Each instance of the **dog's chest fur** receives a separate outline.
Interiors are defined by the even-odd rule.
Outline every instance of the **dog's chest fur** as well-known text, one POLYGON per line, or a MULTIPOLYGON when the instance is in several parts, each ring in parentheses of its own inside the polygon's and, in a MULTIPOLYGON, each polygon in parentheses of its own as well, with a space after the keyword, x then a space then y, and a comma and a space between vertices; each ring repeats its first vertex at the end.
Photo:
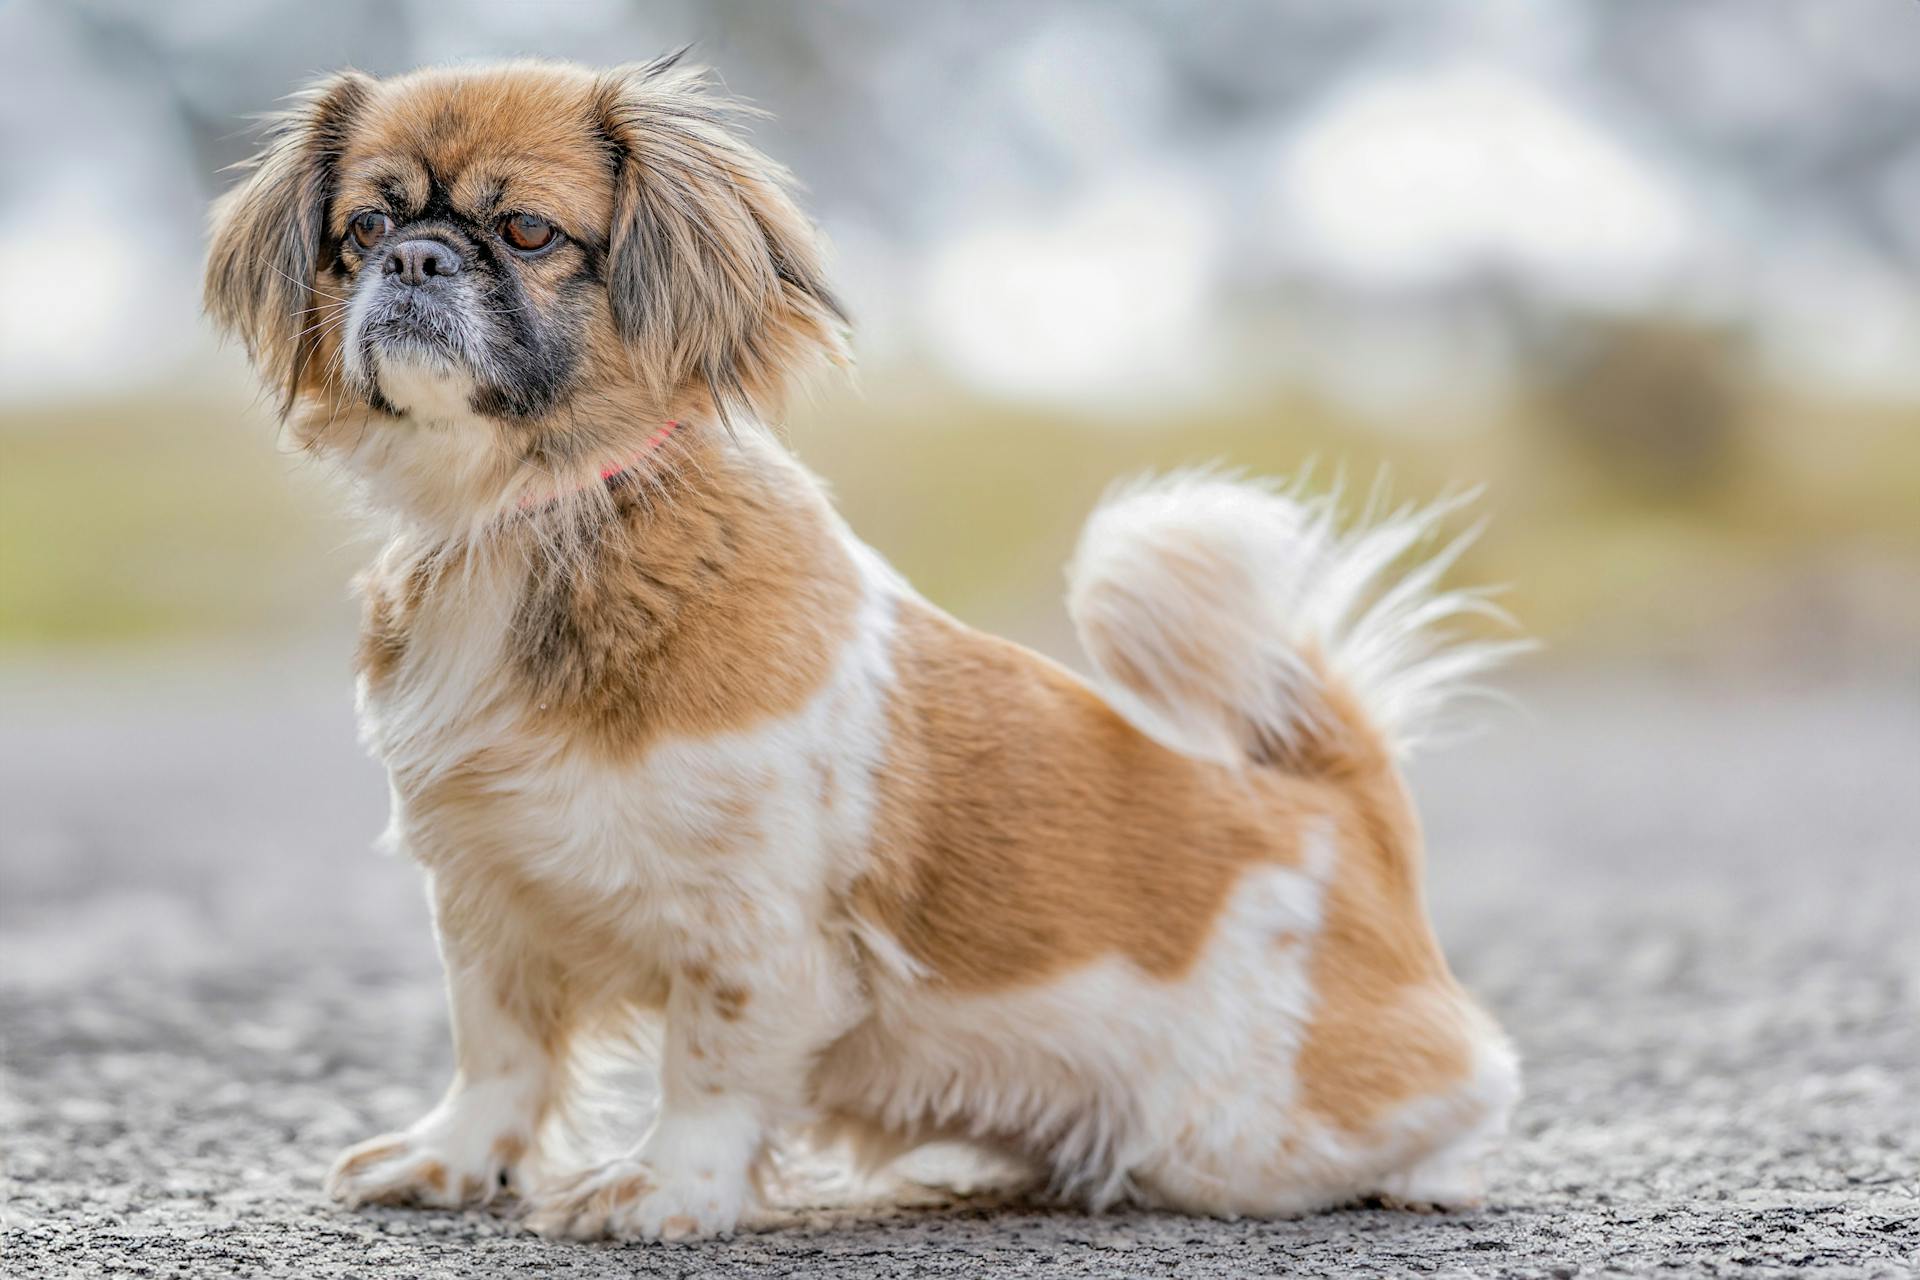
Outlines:
MULTIPOLYGON (((835 916, 829 900, 856 874, 869 835, 875 776, 883 754, 891 596, 858 547, 835 546, 850 569, 845 584, 813 585, 713 639, 728 593, 759 591, 756 542, 792 522, 727 518, 712 547, 693 553, 690 574, 745 578, 708 584, 711 598, 644 558, 562 574, 534 557, 501 551, 462 558, 396 541, 361 582, 368 608, 359 693, 364 736, 392 777, 393 820, 388 839, 431 870, 439 897, 481 898, 503 932, 593 939, 580 953, 586 968, 606 969, 595 953, 622 952, 630 969, 599 975, 613 997, 652 1004, 672 967, 728 952, 744 964, 754 937, 810 927, 835 916), (736 712, 743 692, 767 712, 736 712), (791 687, 816 669, 811 689, 791 687)), ((615 537, 605 554, 632 552, 615 537)), ((808 582, 798 573, 771 581, 808 582)))

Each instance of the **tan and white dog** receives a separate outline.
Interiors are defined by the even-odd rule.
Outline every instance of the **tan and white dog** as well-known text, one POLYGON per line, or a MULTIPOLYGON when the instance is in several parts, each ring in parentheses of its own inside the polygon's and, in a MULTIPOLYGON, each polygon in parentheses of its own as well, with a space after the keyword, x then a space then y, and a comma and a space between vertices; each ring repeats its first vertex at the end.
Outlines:
POLYGON ((815 481, 766 429, 793 378, 844 357, 844 321, 783 171, 746 145, 699 73, 668 61, 604 72, 540 63, 325 79, 278 119, 248 178, 216 207, 206 302, 275 386, 299 441, 348 472, 388 541, 365 576, 359 698, 366 739, 391 772, 393 842, 426 869, 449 989, 458 1072, 442 1103, 409 1129, 347 1150, 327 1180, 339 1200, 456 1206, 517 1189, 537 1230, 571 1236, 675 1237, 729 1232, 751 1206, 773 1142, 794 1134, 842 1140, 870 1167, 930 1141, 964 1139, 1020 1159, 1055 1192, 1096 1207, 1127 1201, 1220 1215, 1289 1215, 1370 1195, 1418 1205, 1468 1206, 1518 1091, 1513 1052, 1451 976, 1423 913, 1420 834, 1395 762, 1458 680, 1499 656, 1438 631, 1479 597, 1435 589, 1447 552, 1394 576, 1435 525, 1433 510, 1342 529, 1328 501, 1203 473, 1121 490, 1092 516, 1070 573, 1070 608, 1099 679, 1091 684, 1017 646, 973 631, 926 603, 843 525, 815 481), (659 1115, 628 1157, 587 1171, 551 1169, 542 1148, 573 1093, 580 1046, 648 1019, 661 1021, 659 1115))

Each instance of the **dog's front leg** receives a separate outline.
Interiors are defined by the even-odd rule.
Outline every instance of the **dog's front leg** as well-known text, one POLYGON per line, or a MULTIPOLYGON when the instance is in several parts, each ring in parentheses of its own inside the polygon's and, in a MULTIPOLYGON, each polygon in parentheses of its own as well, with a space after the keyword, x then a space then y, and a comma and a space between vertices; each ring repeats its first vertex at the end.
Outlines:
POLYGON ((504 1186, 518 1188, 541 1121, 553 1101, 557 1053, 562 1043, 565 985, 539 955, 501 945, 501 939, 466 925, 469 904, 455 902, 436 884, 436 923, 447 981, 456 1066, 454 1077, 440 1104, 406 1130, 365 1141, 340 1154, 327 1178, 328 1194, 350 1207, 370 1203, 455 1207, 490 1201, 504 1186))
POLYGON ((672 979, 662 1056, 660 1107, 653 1129, 631 1154, 585 1173, 536 1197, 529 1224, 542 1234, 580 1238, 680 1239, 731 1233, 751 1201, 756 1169, 774 1129, 803 1110, 806 1074, 819 1050, 844 1028, 845 996, 834 984, 830 958, 795 949, 764 950, 752 963, 703 960, 682 966, 672 979))

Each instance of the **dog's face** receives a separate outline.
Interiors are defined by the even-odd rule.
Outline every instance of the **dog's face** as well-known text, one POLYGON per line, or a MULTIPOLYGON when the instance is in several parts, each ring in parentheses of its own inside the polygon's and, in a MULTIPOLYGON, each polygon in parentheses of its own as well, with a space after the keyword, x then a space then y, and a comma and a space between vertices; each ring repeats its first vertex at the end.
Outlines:
POLYGON ((603 73, 540 62, 421 72, 383 82, 351 72, 315 84, 277 122, 247 181, 217 205, 207 278, 208 310, 243 340, 261 376, 278 385, 304 439, 324 447, 376 425, 476 420, 493 426, 510 448, 552 459, 598 446, 577 438, 616 418, 648 431, 662 418, 710 409, 773 413, 789 380, 819 357, 843 359, 843 316, 822 278, 814 230, 788 197, 786 175, 728 128, 729 106, 708 92, 699 73, 667 61, 603 73))
POLYGON ((484 80, 429 92, 403 92, 371 97, 346 136, 322 228, 315 292, 344 301, 339 357, 347 383, 379 407, 390 407, 422 380, 446 382, 481 415, 531 419, 547 414, 582 382, 582 364, 612 359, 618 334, 605 272, 612 235, 614 170, 584 124, 579 103, 550 85, 488 86, 484 80))

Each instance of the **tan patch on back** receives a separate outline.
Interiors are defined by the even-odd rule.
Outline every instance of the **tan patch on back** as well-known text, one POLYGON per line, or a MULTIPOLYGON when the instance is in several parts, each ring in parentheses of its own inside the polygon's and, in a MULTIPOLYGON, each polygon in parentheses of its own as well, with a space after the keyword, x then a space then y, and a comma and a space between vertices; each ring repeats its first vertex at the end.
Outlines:
POLYGON ((1144 736, 1072 675, 1016 645, 970 630, 916 600, 903 600, 899 611, 887 762, 879 772, 873 872, 854 887, 853 911, 888 931, 945 986, 981 993, 1034 983, 1110 954, 1124 955, 1157 978, 1178 978, 1195 962, 1241 874, 1258 864, 1297 865, 1300 823, 1322 804, 1315 785, 1267 771, 1237 772, 1175 753, 1144 736))
MULTIPOLYGON (((1215 935, 1219 915, 1245 871, 1258 864, 1301 866, 1301 833, 1329 829, 1334 846, 1317 933, 1276 937, 1275 963, 1304 941, 1317 1001, 1297 1064, 1304 1107, 1346 1130, 1364 1130, 1397 1104, 1441 1091, 1465 1078, 1472 1052, 1467 1011, 1427 923, 1420 891, 1419 835, 1408 800, 1385 751, 1351 740, 1344 754, 1315 759, 1312 777, 1257 766, 1238 772, 1175 753, 1147 739, 1072 676, 1012 644, 971 631, 917 601, 903 601, 899 618, 888 759, 880 772, 874 872, 854 888, 852 910, 888 931, 947 988, 978 994, 1039 982, 1108 955, 1123 955, 1158 979, 1183 977, 1215 935)), ((1335 689, 1338 712, 1358 715, 1335 689)))

